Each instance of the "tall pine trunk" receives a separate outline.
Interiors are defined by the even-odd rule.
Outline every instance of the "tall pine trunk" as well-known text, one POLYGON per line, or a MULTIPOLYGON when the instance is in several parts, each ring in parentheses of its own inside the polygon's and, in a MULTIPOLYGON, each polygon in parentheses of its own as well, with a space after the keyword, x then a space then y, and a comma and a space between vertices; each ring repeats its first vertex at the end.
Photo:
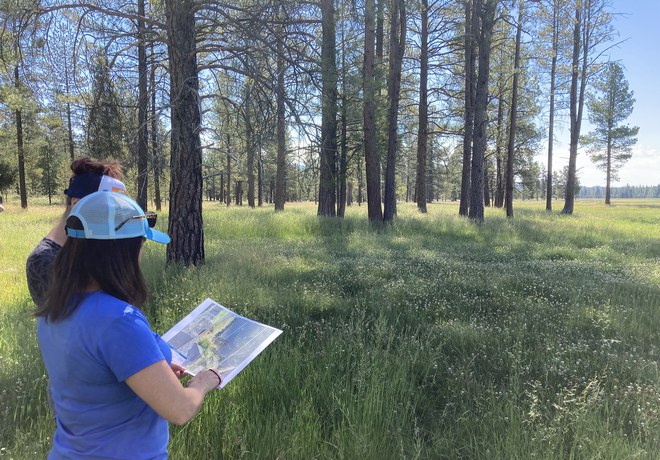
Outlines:
MULTIPOLYGON (((25 159, 22 117, 22 112, 20 108, 15 110, 16 136, 18 161, 19 183, 19 187, 21 206, 25 210, 28 206, 25 167, 25 159)), ((14 83, 16 88, 20 88, 19 70, 18 63, 14 69, 14 83)))
POLYGON ((496 160, 496 181, 494 202, 494 206, 498 208, 502 208, 504 204, 504 187, 502 169, 502 145, 505 132, 504 125, 504 109, 503 90, 501 85, 499 89, 501 95, 498 99, 497 124, 496 131, 497 138, 496 141, 496 150, 495 154, 496 160))
POLYGON ((396 165, 398 134, 398 118, 400 94, 402 61, 405 49, 406 23, 405 0, 392 0, 391 9, 390 34, 390 66, 388 82, 389 107, 388 116, 388 146, 385 179, 384 214, 384 221, 392 222, 396 214, 396 165))
POLYGON ((376 9, 376 34, 375 39, 376 45, 376 58, 379 64, 383 62, 384 54, 384 5, 387 0, 376 0, 377 4, 376 9))
POLYGON ((344 217, 347 203, 347 124, 347 99, 346 95, 347 91, 346 87, 347 83, 345 39, 344 27, 342 24, 341 35, 341 85, 342 89, 341 96, 340 122, 341 130, 341 134, 339 148, 339 173, 337 213, 337 217, 344 217))
POLYGON ((612 162, 612 127, 610 126, 608 130, 609 131, 608 136, 607 154, 606 173, 606 189, 605 204, 610 206, 611 202, 611 184, 612 162))
POLYGON ((155 77, 156 69, 154 51, 152 43, 151 52, 152 56, 151 60, 150 79, 151 101, 151 160, 154 179, 154 197, 156 209, 157 211, 161 211, 161 195, 160 186, 161 164, 159 152, 160 151, 158 143, 158 121, 156 109, 156 98, 155 77))
POLYGON ((277 89, 276 93, 277 119, 277 149, 276 170, 274 200, 274 207, 275 211, 282 211, 284 207, 286 192, 285 186, 286 178, 286 132, 285 109, 285 96, 284 73, 285 69, 284 62, 284 39, 283 26, 280 26, 279 33, 277 40, 277 89))
POLYGON ((580 70, 579 69, 580 61, 581 31, 582 13, 580 3, 575 8, 575 19, 573 35, 573 46, 572 63, 571 82, 569 98, 570 137, 569 150, 569 160, 565 196, 565 203, 561 214, 573 214, 574 202, 576 171, 576 163, 581 121, 581 109, 579 106, 579 99, 578 90, 580 70))
POLYGON ((464 69, 465 75, 464 88, 464 121, 463 154, 461 189, 459 207, 459 215, 463 216, 467 216, 469 210, 472 149, 474 130, 474 119, 476 84, 476 33, 478 32, 479 18, 477 14, 477 9, 481 4, 481 0, 465 0, 465 30, 464 45, 465 51, 464 60, 464 69))
POLYGON ((225 196, 226 200, 226 206, 230 206, 231 202, 231 147, 230 138, 227 134, 227 146, 228 150, 226 156, 227 165, 226 166, 226 173, 227 175, 225 196))
POLYGON ((257 206, 261 207, 263 204, 264 180, 264 171, 262 153, 261 138, 257 149, 257 206))
POLYGON ((491 195, 489 175, 489 167, 488 169, 489 163, 488 158, 485 158, 484 161, 484 205, 486 207, 490 207, 491 203, 491 195))
POLYGON ((137 193, 136 202, 145 210, 147 210, 148 196, 148 130, 147 117, 148 107, 147 78, 147 63, 145 37, 145 0, 138 0, 137 5, 138 18, 137 23, 138 71, 138 106, 137 161, 137 193))
POLYGON ((246 150, 246 168, 248 188, 247 195, 248 206, 251 208, 255 208, 255 176, 254 172, 255 154, 255 140, 254 131, 252 126, 251 97, 250 95, 251 91, 249 91, 246 97, 244 117, 246 150))
POLYGON ((320 177, 318 211, 318 216, 336 216, 337 145, 337 72, 335 56, 336 39, 335 34, 334 0, 321 0, 322 22, 322 104, 320 177))
POLYGON ((518 22, 516 32, 515 54, 514 61, 514 72, 512 94, 510 116, 509 139, 507 153, 506 183, 505 204, 507 217, 513 218, 513 198, 514 180, 513 169, 517 120, 518 89, 520 68, 520 46, 523 16, 523 0, 519 0, 519 9, 518 22))
POLYGON ((481 22, 479 38, 479 49, 478 58, 479 64, 475 103, 475 113, 474 136, 471 169, 471 183, 470 202, 468 215, 470 219, 480 222, 484 221, 484 211, 483 186, 484 172, 483 168, 484 158, 487 141, 487 127, 488 123, 487 114, 489 73, 491 46, 492 37, 497 0, 485 0, 485 4, 479 9, 481 22))
POLYGON ((167 263, 179 263, 186 266, 199 264, 204 261, 204 239, 202 215, 202 157, 200 133, 201 118, 196 50, 195 22, 194 13, 195 3, 191 0, 166 0, 166 23, 170 69, 171 137, 171 159, 170 208, 168 232, 172 240, 167 249, 167 263))
POLYGON ((552 39, 552 55, 551 64, 550 87, 549 119, 548 138, 548 157, 547 168, 546 191, 546 211, 552 211, 553 185, 553 156, 554 134, 555 101, 556 83, 557 63, 559 32, 558 0, 553 0, 552 39))
POLYGON ((374 47, 375 43, 375 7, 374 0, 365 0, 365 37, 363 71, 363 89, 364 95, 363 118, 365 161, 365 168, 367 191, 368 216, 371 223, 382 223, 383 219, 381 204, 380 181, 380 165, 376 153, 375 69, 374 47))
POLYGON ((66 106, 67 128, 68 142, 69 154, 71 162, 75 161, 74 145, 74 141, 72 123, 72 117, 71 104, 69 101, 70 91, 69 70, 68 66, 68 62, 69 61, 65 60, 64 67, 65 87, 67 99, 66 106))
POLYGON ((418 110, 419 122, 417 145, 416 186, 415 200, 419 211, 423 213, 427 212, 426 174, 428 139, 428 101, 427 97, 428 85, 428 0, 422 0, 420 44, 420 73, 419 96, 419 106, 418 110))

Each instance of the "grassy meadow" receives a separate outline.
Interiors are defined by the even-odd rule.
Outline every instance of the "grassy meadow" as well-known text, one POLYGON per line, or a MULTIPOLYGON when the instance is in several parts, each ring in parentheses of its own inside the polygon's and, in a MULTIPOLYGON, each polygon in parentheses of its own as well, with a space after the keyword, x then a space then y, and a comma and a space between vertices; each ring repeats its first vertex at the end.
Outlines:
MULTIPOLYGON (((282 329, 284 333, 224 390, 211 394, 199 416, 184 427, 171 427, 170 454, 173 459, 572 459, 658 459, 660 446, 660 200, 617 200, 608 208, 599 201, 576 201, 575 216, 545 213, 543 202, 515 202, 515 219, 507 220, 501 210, 487 209, 485 225, 475 225, 457 216, 457 203, 432 203, 427 216, 418 213, 413 204, 400 203, 397 221, 384 229, 370 229, 364 207, 351 206, 344 220, 317 218, 314 204, 287 204, 284 213, 204 202, 206 264, 196 268, 165 267, 163 246, 148 243, 143 266, 150 288, 149 315, 153 328, 162 333, 208 296, 239 313, 282 329)), ((27 213, 11 202, 0 216, 0 458, 29 459, 46 457, 54 429, 46 404, 46 378, 39 354, 24 270, 25 258, 63 209, 32 202, 27 213)), ((158 228, 165 229, 166 219, 161 215, 158 228)))

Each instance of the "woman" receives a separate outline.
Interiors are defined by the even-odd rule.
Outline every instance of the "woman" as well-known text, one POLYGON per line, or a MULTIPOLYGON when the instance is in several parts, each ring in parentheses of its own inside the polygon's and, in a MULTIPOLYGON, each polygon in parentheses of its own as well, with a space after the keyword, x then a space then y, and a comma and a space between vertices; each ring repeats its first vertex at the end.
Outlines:
POLYGON ((168 244, 168 235, 150 228, 150 220, 136 202, 123 194, 111 192, 95 192, 81 199, 72 209, 66 221, 67 241, 55 259, 52 278, 44 305, 35 312, 38 319, 37 334, 42 355, 48 373, 57 416, 57 426, 49 459, 79 458, 92 459, 167 459, 168 423, 184 424, 198 413, 206 395, 222 382, 219 373, 212 369, 198 373, 184 388, 179 381, 186 370, 171 363, 171 349, 150 327, 144 315, 139 309, 146 299, 146 287, 139 265, 142 243, 146 239, 168 244))

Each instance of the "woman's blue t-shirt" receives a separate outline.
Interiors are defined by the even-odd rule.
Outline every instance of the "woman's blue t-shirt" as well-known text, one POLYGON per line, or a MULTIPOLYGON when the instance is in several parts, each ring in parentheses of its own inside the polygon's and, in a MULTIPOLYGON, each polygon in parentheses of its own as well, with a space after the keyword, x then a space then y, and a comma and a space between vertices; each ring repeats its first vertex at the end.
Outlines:
POLYGON ((39 318, 37 332, 41 352, 49 376, 57 422, 50 459, 84 458, 89 459, 167 459, 168 423, 130 389, 124 380, 161 359, 171 363, 171 350, 158 334, 152 331, 144 314, 138 309, 116 298, 102 292, 95 292, 88 295, 71 316, 61 321, 54 322, 39 318))

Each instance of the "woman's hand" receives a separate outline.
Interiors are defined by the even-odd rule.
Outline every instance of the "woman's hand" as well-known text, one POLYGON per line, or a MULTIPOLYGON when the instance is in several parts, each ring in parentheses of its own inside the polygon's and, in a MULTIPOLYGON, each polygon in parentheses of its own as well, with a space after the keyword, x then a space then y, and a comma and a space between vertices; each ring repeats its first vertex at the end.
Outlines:
POLYGON ((144 401, 162 417, 169 421, 178 425, 185 424, 197 414, 202 406, 205 395, 214 389, 219 385, 219 378, 212 371, 206 370, 200 372, 188 382, 187 387, 183 387, 178 377, 183 368, 171 366, 163 359, 139 371, 126 379, 128 386, 144 401))
POLYGON ((221 384, 221 378, 218 370, 207 370, 201 371, 194 376, 188 383, 188 387, 197 387, 202 389, 206 394, 216 388, 221 384))

